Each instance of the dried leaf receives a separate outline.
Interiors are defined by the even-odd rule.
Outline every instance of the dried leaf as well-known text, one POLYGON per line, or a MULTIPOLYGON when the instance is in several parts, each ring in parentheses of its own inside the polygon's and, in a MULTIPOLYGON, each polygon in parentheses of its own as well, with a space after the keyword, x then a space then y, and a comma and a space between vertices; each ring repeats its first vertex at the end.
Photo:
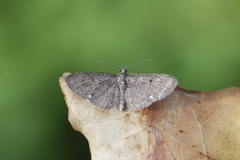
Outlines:
POLYGON ((65 73, 59 80, 69 111, 69 115, 68 119, 75 130, 79 131, 88 139, 93 160, 106 160, 111 159, 118 160, 122 159, 127 160, 139 159, 148 160, 168 160, 172 159, 181 160, 195 159, 208 160, 217 160, 240 159, 240 92, 240 88, 231 88, 211 93, 190 91, 177 87, 171 95, 162 100, 152 104, 151 106, 145 109, 137 111, 125 110, 121 113, 117 107, 109 110, 102 110, 96 107, 89 102, 75 95, 67 86, 64 79, 70 73, 65 73))

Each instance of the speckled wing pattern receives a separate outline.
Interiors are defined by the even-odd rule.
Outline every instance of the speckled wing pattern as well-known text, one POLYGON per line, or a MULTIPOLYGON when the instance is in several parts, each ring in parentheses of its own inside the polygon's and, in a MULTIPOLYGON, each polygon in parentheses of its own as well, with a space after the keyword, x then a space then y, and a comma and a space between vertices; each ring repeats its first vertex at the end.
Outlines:
POLYGON ((121 83, 126 82, 126 89, 124 93, 124 100, 126 103, 125 107, 127 107, 132 110, 137 110, 145 108, 149 106, 154 102, 162 99, 171 94, 177 85, 177 80, 172 76, 165 74, 133 74, 119 73, 122 74, 126 74, 126 79, 123 79, 123 81, 119 81, 119 75, 104 73, 91 73, 77 72, 79 73, 74 73, 66 77, 65 81, 71 90, 76 94, 84 99, 88 99, 91 103, 98 107, 102 109, 109 109, 114 106, 119 105, 120 98, 121 95, 119 85, 121 83))
POLYGON ((119 104, 117 103, 119 99, 119 90, 117 80, 117 75, 113 74, 103 73, 85 73, 79 72, 69 75, 65 80, 70 89, 79 96, 83 98, 84 99, 89 99, 91 103, 100 108, 105 109, 109 109, 115 105, 119 104))
POLYGON ((127 78, 126 79, 128 84, 125 93, 126 106, 131 109, 133 110, 137 110, 145 108, 151 105, 153 102, 158 101, 164 98, 173 92, 173 91, 177 85, 178 81, 172 76, 165 74, 129 74, 127 78))

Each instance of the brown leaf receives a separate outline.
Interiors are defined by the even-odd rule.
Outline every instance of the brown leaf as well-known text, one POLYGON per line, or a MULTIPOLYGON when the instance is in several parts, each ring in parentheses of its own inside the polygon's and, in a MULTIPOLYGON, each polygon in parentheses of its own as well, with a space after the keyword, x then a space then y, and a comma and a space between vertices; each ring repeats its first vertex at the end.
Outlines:
POLYGON ((139 159, 146 160, 183 160, 196 159, 211 160, 215 159, 220 160, 240 159, 240 88, 231 88, 209 93, 203 92, 190 91, 177 87, 171 95, 162 100, 152 104, 151 106, 145 109, 137 111, 125 110, 121 113, 117 107, 107 110, 102 110, 96 107, 89 102, 75 95, 67 86, 64 79, 70 73, 65 73, 59 80, 69 111, 69 120, 74 129, 81 132, 88 139, 93 160, 107 160, 111 159, 118 160, 122 159, 127 160, 139 159))

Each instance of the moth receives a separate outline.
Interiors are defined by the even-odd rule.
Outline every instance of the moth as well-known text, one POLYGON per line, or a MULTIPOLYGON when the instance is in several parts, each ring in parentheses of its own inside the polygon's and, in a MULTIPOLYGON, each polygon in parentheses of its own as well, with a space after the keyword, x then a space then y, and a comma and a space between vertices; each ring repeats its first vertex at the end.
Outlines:
POLYGON ((65 81, 69 88, 76 94, 82 98, 89 100, 93 104, 98 107, 102 109, 109 109, 115 106, 119 106, 119 110, 123 111, 125 107, 127 107, 132 110, 139 110, 147 107, 151 105, 152 103, 160 100, 171 94, 176 87, 178 83, 177 79, 171 75, 165 74, 127 74, 126 68, 130 66, 121 68, 119 75, 113 74, 100 72, 96 73, 86 72, 79 72, 71 74, 66 77, 65 81))

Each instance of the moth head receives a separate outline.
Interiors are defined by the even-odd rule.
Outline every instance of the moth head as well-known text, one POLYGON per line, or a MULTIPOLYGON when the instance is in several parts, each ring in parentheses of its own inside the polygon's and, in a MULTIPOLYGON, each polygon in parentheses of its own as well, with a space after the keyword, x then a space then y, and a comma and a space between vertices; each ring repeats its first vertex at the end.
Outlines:
POLYGON ((120 73, 127 73, 127 69, 125 68, 121 68, 120 71, 120 73))

